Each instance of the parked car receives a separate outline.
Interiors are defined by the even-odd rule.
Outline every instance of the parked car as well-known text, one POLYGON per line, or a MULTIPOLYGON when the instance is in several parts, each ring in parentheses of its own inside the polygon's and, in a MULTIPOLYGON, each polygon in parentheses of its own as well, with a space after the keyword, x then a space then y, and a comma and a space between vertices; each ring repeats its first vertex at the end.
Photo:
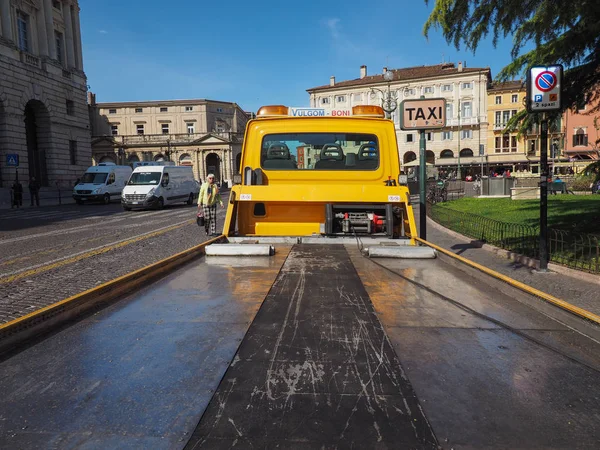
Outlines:
POLYGON ((147 165, 136 167, 132 173, 121 195, 121 200, 123 208, 128 211, 134 208, 152 208, 161 209, 166 205, 182 202, 192 205, 198 197, 199 191, 199 185, 194 179, 192 167, 188 166, 170 166, 147 165))
POLYGON ((101 163, 96 166, 92 166, 88 168, 79 182, 74 188, 72 195, 78 205, 87 202, 101 201, 107 205, 111 200, 120 198, 122 191, 128 180, 132 172, 131 166, 119 166, 112 163, 101 163))

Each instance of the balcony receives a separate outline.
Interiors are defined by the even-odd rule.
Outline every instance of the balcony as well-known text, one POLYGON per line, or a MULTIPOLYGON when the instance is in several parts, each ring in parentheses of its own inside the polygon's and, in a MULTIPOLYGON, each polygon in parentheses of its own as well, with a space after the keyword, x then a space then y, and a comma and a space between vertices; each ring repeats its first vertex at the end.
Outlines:
POLYGON ((151 134, 135 135, 115 136, 116 140, 121 140, 123 145, 142 145, 165 146, 169 145, 174 146, 191 143, 200 139, 208 134, 218 136, 228 141, 241 141, 243 137, 243 133, 227 132, 213 132, 209 133, 191 133, 169 134, 151 134))
POLYGON ((453 119, 447 119, 447 123, 446 126, 465 126, 478 125, 478 121, 477 117, 467 117, 469 118, 453 119))
POLYGON ((22 51, 20 53, 21 58, 21 62, 28 65, 33 66, 39 69, 41 69, 41 59, 38 57, 26 52, 22 51))
POLYGON ((504 123, 494 123, 494 130, 496 131, 500 131, 505 129, 507 125, 507 122, 502 122, 504 123))

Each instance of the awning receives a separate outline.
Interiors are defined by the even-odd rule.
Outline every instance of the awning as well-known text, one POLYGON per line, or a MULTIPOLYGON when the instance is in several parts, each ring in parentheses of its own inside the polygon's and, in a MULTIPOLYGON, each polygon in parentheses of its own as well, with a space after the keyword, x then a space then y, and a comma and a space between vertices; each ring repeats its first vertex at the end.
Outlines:
MULTIPOLYGON (((404 163, 403 162, 402 167, 416 167, 420 166, 420 164, 419 160, 415 160, 408 163, 404 163)), ((426 166, 434 166, 434 165, 430 163, 426 163, 426 166)))

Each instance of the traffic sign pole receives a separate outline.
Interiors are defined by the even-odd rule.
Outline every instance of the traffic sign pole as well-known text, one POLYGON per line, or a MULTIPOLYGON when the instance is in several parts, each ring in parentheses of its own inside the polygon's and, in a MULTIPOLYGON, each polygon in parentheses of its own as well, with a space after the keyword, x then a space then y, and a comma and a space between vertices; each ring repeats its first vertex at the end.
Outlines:
POLYGON ((420 159, 419 174, 420 200, 420 229, 419 238, 426 240, 426 146, 425 131, 420 129, 420 144, 419 155, 420 159))
POLYGON ((545 112, 543 113, 541 123, 541 149, 540 157, 541 169, 540 192, 540 238, 539 242, 540 254, 540 265, 539 270, 542 272, 548 272, 548 236, 547 211, 548 175, 549 177, 548 164, 548 120, 545 112))

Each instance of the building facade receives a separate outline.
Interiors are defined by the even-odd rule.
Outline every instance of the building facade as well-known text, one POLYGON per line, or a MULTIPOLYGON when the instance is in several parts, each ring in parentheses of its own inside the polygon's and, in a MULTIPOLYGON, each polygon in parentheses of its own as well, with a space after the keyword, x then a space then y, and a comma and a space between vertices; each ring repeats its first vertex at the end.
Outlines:
POLYGON ((208 173, 214 173, 218 182, 231 182, 234 174, 239 172, 241 150, 246 124, 249 119, 248 115, 235 103, 201 99, 197 100, 150 101, 140 102, 96 103, 94 94, 90 94, 88 99, 92 129, 92 147, 94 164, 109 162, 124 164, 140 161, 156 161, 169 160, 181 165, 193 166, 195 177, 203 181, 208 173))
POLYGON ((86 100, 87 82, 83 66, 78 0, 0 0, 0 186, 10 186, 17 176, 22 182, 34 176, 44 186, 70 186, 91 162, 90 127, 86 100))
MULTIPOLYGON (((487 153, 486 158, 488 167, 493 171, 500 172, 505 169, 510 169, 513 175, 517 177, 529 177, 540 173, 541 136, 539 124, 535 124, 530 130, 520 135, 516 132, 505 132, 506 127, 510 119, 525 108, 526 84, 518 80, 491 84, 488 90, 488 120, 489 124, 487 153)), ((548 160, 551 165, 557 167, 566 166, 568 159, 564 151, 564 135, 563 118, 549 123, 548 144, 548 160)))
POLYGON ((337 82, 332 76, 328 85, 308 89, 311 106, 323 108, 327 111, 338 109, 350 109, 356 105, 371 104, 380 105, 389 94, 395 99, 398 107, 390 114, 396 128, 400 159, 404 164, 417 160, 419 152, 419 133, 400 130, 399 104, 404 100, 424 98, 445 98, 446 104, 447 126, 441 129, 426 132, 427 162, 436 166, 443 171, 459 173, 463 176, 478 169, 484 161, 488 132, 487 97, 487 87, 491 80, 490 68, 467 68, 462 64, 445 63, 436 65, 389 70, 385 67, 382 74, 368 76, 366 66, 361 66, 359 79, 337 82))
POLYGON ((600 160, 600 112, 591 113, 599 104, 595 104, 584 104, 579 110, 574 111, 567 109, 564 115, 565 145, 565 154, 571 162, 580 161, 589 163, 592 160, 600 160))

